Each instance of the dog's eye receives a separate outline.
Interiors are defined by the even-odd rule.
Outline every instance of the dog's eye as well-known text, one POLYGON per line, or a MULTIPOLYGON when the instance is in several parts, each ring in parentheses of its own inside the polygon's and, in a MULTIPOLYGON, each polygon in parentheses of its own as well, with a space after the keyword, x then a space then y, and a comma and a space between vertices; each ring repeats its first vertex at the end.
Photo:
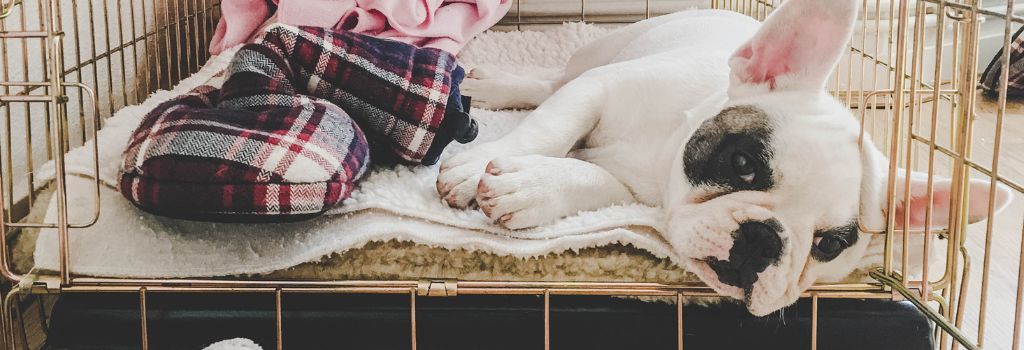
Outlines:
POLYGON ((826 261, 831 260, 838 256, 849 244, 842 238, 834 235, 823 235, 814 237, 814 243, 812 249, 814 249, 817 256, 821 258, 821 260, 826 261))
POLYGON ((738 177, 747 183, 753 183, 756 171, 753 160, 745 153, 737 151, 733 154, 731 159, 733 170, 738 177))

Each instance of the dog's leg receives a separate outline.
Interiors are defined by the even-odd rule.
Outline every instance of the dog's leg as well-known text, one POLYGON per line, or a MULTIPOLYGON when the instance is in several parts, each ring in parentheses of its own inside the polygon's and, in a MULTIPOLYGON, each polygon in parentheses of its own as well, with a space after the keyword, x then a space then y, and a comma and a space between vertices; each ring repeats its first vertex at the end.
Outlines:
POLYGON ((625 47, 638 36, 660 24, 691 15, 685 12, 661 16, 639 22, 617 30, 582 47, 571 57, 564 69, 544 71, 526 75, 509 73, 499 67, 484 65, 472 69, 460 86, 462 94, 473 97, 473 106, 493 110, 511 108, 529 109, 537 107, 566 83, 573 80, 592 69, 612 63, 625 47))
POLYGON ((472 97, 472 103, 474 107, 493 110, 513 108, 526 109, 535 108, 552 95, 562 84, 562 72, 553 70, 529 75, 512 74, 494 66, 482 65, 471 70, 460 86, 461 94, 472 97))
POLYGON ((523 156, 496 158, 488 164, 486 172, 479 182, 476 200, 483 212, 494 221, 510 229, 519 229, 539 226, 582 211, 593 210, 615 204, 635 203, 635 199, 627 187, 607 171, 596 165, 579 159, 530 155, 523 156))
POLYGON ((493 159, 501 157, 537 154, 553 157, 563 157, 586 135, 593 129, 604 107, 605 95, 605 88, 600 79, 583 76, 565 85, 526 118, 506 136, 496 141, 482 144, 462 153, 458 154, 443 162, 437 182, 438 192, 451 207, 465 208, 475 199, 479 180, 489 162, 493 159))

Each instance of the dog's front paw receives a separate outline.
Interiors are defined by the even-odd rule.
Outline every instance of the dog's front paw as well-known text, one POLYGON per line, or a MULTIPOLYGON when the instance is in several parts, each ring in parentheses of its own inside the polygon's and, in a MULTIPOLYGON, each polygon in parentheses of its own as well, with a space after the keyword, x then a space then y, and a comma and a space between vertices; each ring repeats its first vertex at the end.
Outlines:
POLYGON ((442 162, 436 184, 437 191, 444 202, 451 207, 464 209, 470 206, 475 199, 477 192, 477 187, 481 177, 492 157, 488 153, 486 145, 477 147, 456 155, 442 162))
POLYGON ((476 200, 481 210, 495 222, 509 229, 521 229, 534 227, 549 223, 572 213, 566 213, 563 203, 570 198, 558 198, 565 193, 559 190, 560 181, 550 178, 551 173, 545 171, 543 162, 546 157, 540 156, 499 157, 490 162, 478 185, 476 200))

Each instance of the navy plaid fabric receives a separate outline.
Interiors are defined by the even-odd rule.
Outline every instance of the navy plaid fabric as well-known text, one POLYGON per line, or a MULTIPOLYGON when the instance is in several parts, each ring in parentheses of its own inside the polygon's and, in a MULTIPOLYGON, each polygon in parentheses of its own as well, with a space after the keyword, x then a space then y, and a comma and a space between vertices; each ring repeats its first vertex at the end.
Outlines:
POLYGON ((468 141, 475 137, 476 125, 464 110, 456 86, 463 74, 450 54, 437 49, 419 49, 407 44, 318 28, 275 27, 269 29, 262 41, 242 47, 226 70, 222 87, 206 85, 162 104, 148 114, 129 141, 121 171, 120 188, 123 195, 142 209, 161 215, 193 219, 227 221, 286 220, 320 214, 347 197, 358 179, 364 174, 370 161, 412 164, 432 164, 451 140, 468 141))
POLYGON ((1000 49, 982 74, 979 86, 986 94, 992 97, 997 96, 1001 83, 1002 70, 1004 50, 1009 50, 1009 64, 1007 88, 1007 96, 1012 97, 1020 97, 1024 96, 1024 39, 1021 35, 1024 30, 1024 26, 1013 35, 1009 48, 1004 48, 1000 49))
POLYGON ((254 56, 278 55, 285 58, 294 74, 295 85, 305 89, 304 93, 333 102, 349 113, 368 135, 375 163, 434 164, 442 150, 454 138, 468 143, 461 135, 474 132, 471 119, 463 112, 457 88, 464 75, 454 56, 445 51, 432 48, 419 48, 405 43, 343 31, 336 31, 315 27, 295 27, 277 25, 268 29, 250 61, 262 61, 254 56), (437 142, 441 147, 430 149, 437 142))

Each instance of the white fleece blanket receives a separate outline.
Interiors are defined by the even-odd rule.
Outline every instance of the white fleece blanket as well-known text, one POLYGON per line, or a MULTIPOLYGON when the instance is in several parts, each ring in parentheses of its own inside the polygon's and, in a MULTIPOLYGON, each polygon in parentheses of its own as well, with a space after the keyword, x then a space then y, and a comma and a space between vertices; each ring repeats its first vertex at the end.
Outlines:
MULTIPOLYGON (((123 109, 107 122, 99 137, 100 157, 99 178, 108 185, 101 186, 100 218, 92 227, 70 230, 71 270, 77 274, 119 277, 202 277, 266 273, 321 259, 330 254, 360 247, 371 241, 400 240, 452 249, 461 248, 524 257, 530 257, 616 243, 632 245, 661 257, 674 257, 669 245, 656 233, 661 222, 659 209, 637 205, 616 206, 567 218, 545 227, 522 231, 509 231, 494 225, 480 212, 451 209, 444 205, 435 191, 436 166, 376 170, 367 177, 349 199, 323 217, 298 223, 278 224, 225 224, 175 220, 151 215, 136 209, 112 187, 127 139, 143 115, 161 102, 195 87, 228 64, 230 52, 212 60, 203 70, 180 84, 175 90, 157 92, 142 105, 123 109)), ((469 67, 485 63, 504 66, 520 72, 561 67, 576 48, 606 33, 608 29, 584 24, 566 24, 544 32, 488 32, 473 40, 459 58, 469 67)), ((89 222, 94 210, 91 179, 87 176, 69 176, 71 223, 89 222)), ((527 112, 474 110, 481 125, 480 143, 507 133, 527 112)), ((58 266, 57 236, 54 230, 44 230, 39 237, 34 255, 37 268, 55 270, 58 266)), ((88 144, 84 148, 75 150, 67 157, 69 172, 85 175, 92 173, 88 144)), ((46 216, 49 223, 56 218, 56 203, 51 201, 46 216)), ((467 145, 452 145, 446 156, 465 150, 467 145)), ((45 170, 39 178, 47 178, 45 170)))

